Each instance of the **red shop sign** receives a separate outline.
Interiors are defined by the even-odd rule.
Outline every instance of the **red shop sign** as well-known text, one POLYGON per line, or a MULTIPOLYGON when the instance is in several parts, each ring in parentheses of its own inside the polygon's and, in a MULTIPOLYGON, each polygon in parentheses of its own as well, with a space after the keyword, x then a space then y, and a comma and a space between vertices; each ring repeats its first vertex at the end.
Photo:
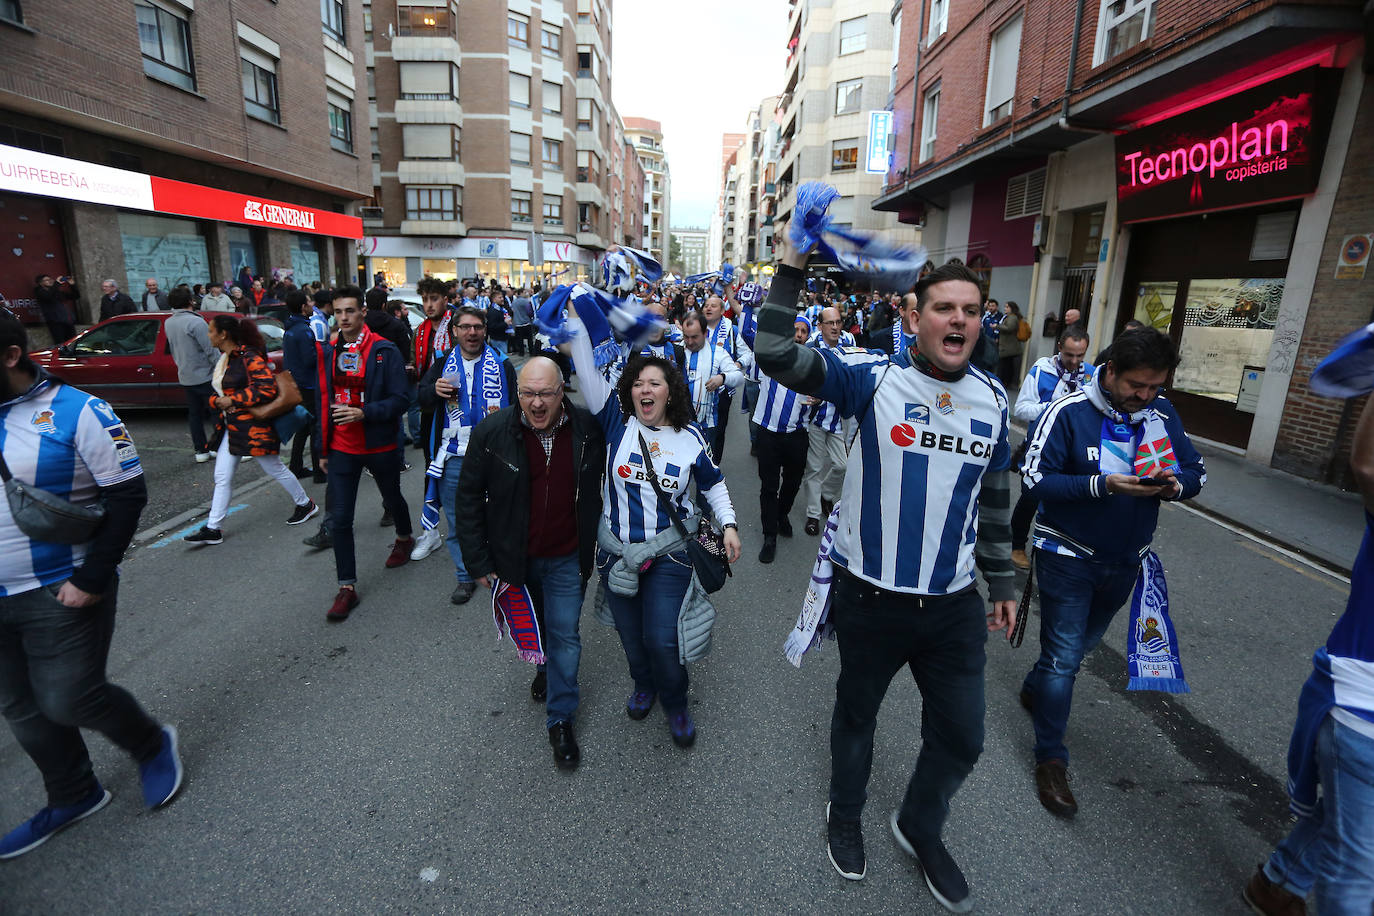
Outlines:
POLYGON ((153 208, 158 212, 336 237, 357 238, 362 237, 362 220, 358 217, 152 176, 153 208))
POLYGON ((1121 221, 1143 220, 1299 197, 1313 192, 1318 181, 1340 71, 1314 67, 1253 88, 1116 138, 1118 217, 1121 221))

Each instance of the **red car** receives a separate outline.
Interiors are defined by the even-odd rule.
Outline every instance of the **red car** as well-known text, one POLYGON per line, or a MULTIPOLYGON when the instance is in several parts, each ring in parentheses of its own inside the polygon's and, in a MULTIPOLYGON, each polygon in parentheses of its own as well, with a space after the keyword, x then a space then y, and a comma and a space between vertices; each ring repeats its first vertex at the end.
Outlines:
MULTIPOLYGON (((103 398, 116 408, 139 407, 184 407, 186 403, 163 325, 172 312, 122 314, 96 324, 63 345, 30 354, 32 359, 50 373, 78 388, 103 398)), ((268 357, 276 371, 282 371, 282 325, 273 319, 261 318, 256 321, 268 349, 268 357)), ((207 321, 216 313, 192 312, 207 321)))

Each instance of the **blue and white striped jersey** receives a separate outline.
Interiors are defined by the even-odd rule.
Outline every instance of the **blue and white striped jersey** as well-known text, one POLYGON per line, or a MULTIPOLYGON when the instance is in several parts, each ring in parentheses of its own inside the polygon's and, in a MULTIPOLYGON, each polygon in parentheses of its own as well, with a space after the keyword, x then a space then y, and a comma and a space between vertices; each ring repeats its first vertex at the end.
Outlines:
POLYGON ((317 342, 324 343, 329 342, 331 332, 330 325, 330 318, 316 306, 309 321, 312 334, 317 342))
POLYGON ((775 432, 787 433, 804 428, 809 407, 805 396, 785 387, 764 373, 759 372, 760 389, 752 420, 762 428, 775 432))
POLYGON ((699 488, 720 525, 737 521, 722 472, 712 459, 706 441, 695 424, 679 429, 643 425, 633 414, 624 411, 612 387, 595 368, 595 359, 586 332, 578 320, 568 322, 575 334, 570 346, 585 402, 601 424, 607 440, 607 466, 605 478, 603 510, 613 534, 623 542, 643 542, 672 527, 672 520, 660 503, 646 472, 651 463, 673 508, 684 521, 700 513, 694 495, 699 488), (643 455, 638 436, 642 433, 649 446, 649 456, 643 455))
MULTIPOLYGON (((821 401, 810 407, 807 419, 810 424, 830 433, 840 433, 843 428, 843 418, 835 405, 825 401, 821 401)), ((855 346, 852 335, 847 332, 841 332, 840 349, 855 346)), ((818 334, 807 345, 817 349, 835 349, 828 346, 818 334)))
MULTIPOLYGON (((43 377, 29 392, 0 406, 0 446, 13 477, 81 505, 94 504, 101 488, 132 480, 143 473, 137 450, 124 424, 105 401, 73 387, 43 377)), ((0 500, 0 596, 17 594, 64 581, 84 562, 87 545, 67 545, 33 541, 16 526, 7 500, 0 500)))
POLYGON ((1094 377, 1096 367, 1086 362, 1078 372, 1067 376, 1063 375, 1056 356, 1038 358, 1027 373, 1013 407, 1013 415, 1028 423, 1036 422, 1052 402, 1081 388, 1094 377))
POLYGON ((699 351, 686 350, 686 382, 691 393, 698 423, 703 429, 715 428, 719 423, 718 410, 720 394, 724 388, 736 388, 743 380, 743 373, 739 366, 723 348, 711 348, 703 346, 699 351), (725 376, 725 384, 711 392, 706 389, 706 382, 718 373, 725 376))
POLYGON ((984 472, 1006 470, 1010 464, 1007 396, 999 380, 972 366, 955 382, 940 381, 901 361, 867 351, 820 350, 826 365, 826 381, 816 396, 835 404, 844 417, 862 416, 854 447, 850 449, 842 492, 839 526, 831 554, 832 560, 856 576, 888 590, 921 595, 943 595, 960 591, 973 583, 979 495, 984 472))

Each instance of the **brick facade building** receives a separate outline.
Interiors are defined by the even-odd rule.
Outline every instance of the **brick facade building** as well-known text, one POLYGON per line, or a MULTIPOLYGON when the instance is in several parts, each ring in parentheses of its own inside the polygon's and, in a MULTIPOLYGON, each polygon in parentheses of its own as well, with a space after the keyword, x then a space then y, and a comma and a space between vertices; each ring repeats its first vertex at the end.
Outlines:
POLYGON ((922 226, 933 263, 960 259, 983 275, 994 298, 1017 301, 1036 329, 1024 363, 1052 351, 1061 315, 1077 307, 1097 351, 1132 317, 1167 331, 1179 345, 1184 360, 1169 381, 1170 395, 1193 434, 1245 452, 1251 460, 1322 480, 1342 479, 1352 410, 1306 393, 1306 375, 1337 338, 1370 320, 1369 279, 1335 279, 1335 263, 1344 238, 1369 231, 1370 94, 1360 5, 1352 1, 1319 3, 1156 4, 1153 0, 1077 3, 1066 0, 998 0, 979 8, 937 0, 906 0, 892 9, 901 44, 893 94, 894 158, 885 193, 874 205, 922 226))

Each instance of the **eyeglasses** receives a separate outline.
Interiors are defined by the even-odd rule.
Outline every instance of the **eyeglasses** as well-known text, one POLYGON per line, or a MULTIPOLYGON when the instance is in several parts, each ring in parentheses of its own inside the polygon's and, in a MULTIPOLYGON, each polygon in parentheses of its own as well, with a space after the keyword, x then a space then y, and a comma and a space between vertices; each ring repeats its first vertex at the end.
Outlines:
POLYGON ((476 332, 485 330, 485 324, 460 324, 456 326, 459 332, 476 332))
POLYGON ((521 400, 530 401, 548 401, 558 398, 562 390, 562 385, 552 390, 530 391, 522 389, 518 390, 518 396, 521 400))
POLYGON ((837 326, 842 324, 842 319, 835 319, 833 320, 823 320, 819 323, 827 326, 837 326))

